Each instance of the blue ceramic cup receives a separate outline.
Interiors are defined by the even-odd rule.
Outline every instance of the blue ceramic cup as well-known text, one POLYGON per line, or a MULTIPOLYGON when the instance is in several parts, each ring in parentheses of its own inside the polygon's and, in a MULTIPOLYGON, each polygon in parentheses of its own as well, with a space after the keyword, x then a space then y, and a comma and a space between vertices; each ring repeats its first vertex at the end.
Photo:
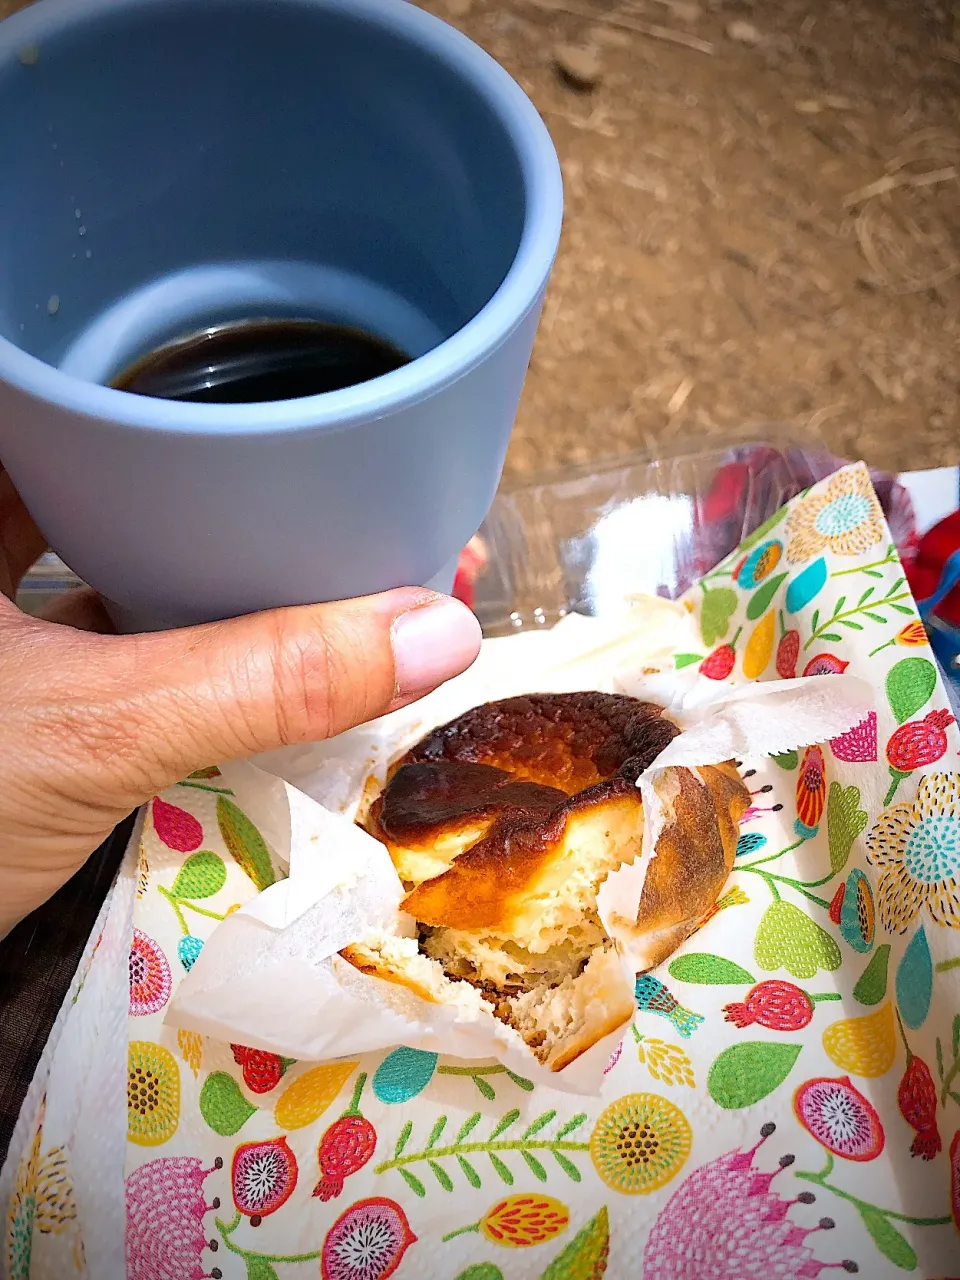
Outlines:
POLYGON ((125 630, 187 624, 275 606, 345 598, 411 583, 450 588, 458 553, 483 520, 497 485, 558 240, 563 205, 559 166, 547 131, 528 99, 502 68, 455 29, 398 0, 43 0, 0 25, 0 458, 54 550, 109 601, 125 630), (302 399, 238 405, 188 403, 137 396, 105 385, 133 360, 175 336, 215 322, 265 315, 327 319, 369 330, 414 356, 408 365, 365 383, 302 399))

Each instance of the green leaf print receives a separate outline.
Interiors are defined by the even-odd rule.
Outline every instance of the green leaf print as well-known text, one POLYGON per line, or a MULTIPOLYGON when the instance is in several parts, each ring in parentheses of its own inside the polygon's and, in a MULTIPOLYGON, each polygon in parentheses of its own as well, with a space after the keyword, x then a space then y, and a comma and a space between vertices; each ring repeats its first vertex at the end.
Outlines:
POLYGON ((854 987, 853 992, 854 998, 870 1008, 880 1003, 886 994, 888 979, 888 969, 891 950, 890 944, 884 943, 877 948, 854 987))
POLYGON ((563 1171, 570 1179, 576 1183, 581 1181, 582 1176, 577 1166, 560 1151, 553 1151, 553 1155, 556 1162, 563 1171))
POLYGON ((426 1196, 426 1189, 422 1181, 406 1169, 399 1169, 399 1173, 411 1190, 418 1196, 422 1198, 426 1196))
POLYGON ((610 1242, 608 1212, 605 1205, 578 1233, 557 1256, 542 1274, 541 1280, 600 1280, 606 1273, 610 1242))
POLYGON ((254 1255, 247 1255, 245 1259, 246 1269, 246 1280, 278 1280, 277 1272, 268 1260, 254 1255))
POLYGON ((782 967, 797 978, 810 979, 821 969, 834 972, 841 966, 842 958, 838 945, 830 935, 796 906, 783 900, 777 900, 769 905, 762 918, 755 938, 754 953, 758 966, 768 973, 782 967))
POLYGON ((729 1110, 752 1106, 773 1092, 789 1075, 803 1046, 772 1041, 753 1041, 734 1044, 721 1052, 710 1067, 707 1084, 709 1094, 719 1106, 729 1110))
POLYGON ((182 866, 174 882, 172 892, 175 897, 194 900, 201 899, 213 896, 223 887, 227 875, 225 865, 221 857, 212 851, 202 850, 190 856, 182 866))
MULTIPOLYGON (((856 632, 864 631, 863 623, 853 620, 859 615, 876 621, 885 622, 888 618, 887 609, 897 612, 912 612, 912 608, 900 602, 911 599, 909 590, 903 589, 904 580, 901 576, 888 590, 884 598, 866 600, 862 596, 860 602, 846 609, 847 597, 842 595, 835 603, 831 615, 821 623, 818 619, 804 646, 806 651, 818 640, 839 641, 845 637, 840 629, 856 632)), ((906 659, 905 661, 926 661, 923 659, 906 659)))
POLYGON ((729 629, 730 619, 737 607, 738 599, 736 592, 728 587, 706 589, 701 604, 700 621, 701 635, 704 643, 709 649, 720 639, 726 636, 729 629))
POLYGON ((448 1192, 453 1192, 453 1182, 442 1166, 433 1160, 429 1160, 428 1165, 442 1189, 448 1192))
POLYGON ((457 1275, 456 1280, 504 1280, 503 1274, 498 1267, 491 1263, 481 1263, 470 1266, 457 1275))
POLYGON ((953 1087, 955 1082, 960 1074, 960 1013, 954 1017, 952 1032, 952 1061, 946 1062, 942 1043, 939 1036, 936 1041, 936 1054, 938 1075, 942 1083, 940 1102, 942 1107, 946 1107, 948 1098, 960 1104, 960 1096, 953 1087))
POLYGON ((216 1133, 222 1136, 231 1136, 237 1133, 258 1109, 247 1101, 235 1079, 227 1073, 221 1071, 210 1074, 205 1081, 200 1093, 199 1104, 200 1112, 208 1126, 216 1133))
POLYGON ((551 1123, 557 1113, 554 1111, 549 1111, 544 1113, 530 1124, 525 1130, 523 1134, 524 1139, 530 1138, 551 1123))
MULTIPOLYGON (((473 1188, 478 1189, 482 1186, 481 1180, 476 1170, 464 1156, 457 1154, 457 1161, 467 1180, 473 1188)), ((525 1151, 524 1155, 528 1160, 532 1159, 529 1153, 525 1151)))
POLYGON ((891 668, 886 677, 886 692, 891 711, 899 724, 903 724, 919 711, 931 697, 936 687, 937 677, 934 665, 925 658, 915 656, 902 659, 891 668))
POLYGON ((755 621, 761 617, 766 611, 781 585, 788 575, 784 573, 772 577, 762 584, 749 600, 746 611, 747 620, 755 621))
POLYGON ((835 1163, 833 1157, 828 1155, 825 1165, 819 1172, 797 1171, 795 1177, 815 1185, 855 1207, 865 1227, 881 1254, 898 1267, 910 1271, 916 1268, 917 1256, 912 1247, 898 1230, 892 1225, 893 1221, 906 1223, 919 1227, 936 1227, 948 1225, 952 1222, 951 1216, 921 1217, 886 1208, 868 1202, 827 1180, 833 1171, 835 1163))
POLYGON ((860 789, 855 786, 843 787, 839 782, 833 781, 830 786, 827 808, 827 825, 829 853, 832 872, 837 875, 846 865, 853 843, 866 827, 868 819, 866 811, 860 808, 860 789))
MULTIPOLYGON (((488 1078, 503 1074, 516 1086, 526 1092, 531 1092, 535 1085, 529 1080, 520 1076, 503 1065, 498 1064, 487 1066, 465 1066, 441 1065, 436 1068, 436 1075, 459 1076, 469 1078, 484 1098, 491 1101, 496 1099, 496 1091, 488 1078)), ((410 1054, 420 1051, 405 1051, 410 1054)), ((422 1087, 426 1087, 427 1077, 422 1087)))
POLYGON ((518 1154, 539 1179, 543 1167, 539 1155, 548 1156, 572 1180, 579 1182, 582 1174, 569 1155, 588 1151, 588 1142, 574 1140, 570 1135, 587 1121, 587 1116, 581 1113, 565 1123, 552 1138, 542 1133, 556 1118, 556 1112, 549 1112, 533 1120, 521 1134, 512 1137, 508 1134, 520 1117, 520 1112, 514 1109, 504 1114, 494 1125, 486 1139, 470 1140, 481 1118, 478 1112, 466 1119, 453 1141, 438 1146, 447 1125, 447 1116, 441 1116, 433 1126, 423 1148, 409 1150, 413 1127, 409 1120, 400 1135, 392 1158, 377 1165, 373 1172, 379 1175, 396 1170, 415 1194, 422 1198, 427 1193, 424 1184, 411 1170, 411 1166, 426 1163, 438 1183, 446 1190, 453 1190, 452 1170, 458 1168, 471 1186, 480 1187, 483 1175, 477 1172, 474 1162, 475 1157, 486 1157, 493 1171, 504 1185, 514 1185, 515 1173, 504 1157, 518 1154))
POLYGON ((701 662, 704 658, 704 654, 688 653, 675 654, 675 666, 677 670, 681 670, 691 665, 701 662))
POLYGON ((905 1238, 884 1215, 875 1209, 862 1206, 859 1210, 862 1222, 880 1252, 893 1264, 905 1270, 912 1271, 917 1267, 917 1254, 905 1238))
POLYGON ((670 963, 668 971, 673 978, 690 984, 714 985, 754 984, 755 979, 751 973, 732 961, 720 956, 707 953, 689 953, 676 958, 670 963))
POLYGON ((426 1143, 426 1148, 429 1149, 433 1147, 439 1139, 445 1129, 447 1121, 447 1117, 443 1114, 435 1124, 426 1143))
POLYGON ((273 884, 276 878, 269 851, 259 831, 238 806, 224 796, 218 796, 216 806, 218 823, 222 839, 231 855, 260 891, 273 884))

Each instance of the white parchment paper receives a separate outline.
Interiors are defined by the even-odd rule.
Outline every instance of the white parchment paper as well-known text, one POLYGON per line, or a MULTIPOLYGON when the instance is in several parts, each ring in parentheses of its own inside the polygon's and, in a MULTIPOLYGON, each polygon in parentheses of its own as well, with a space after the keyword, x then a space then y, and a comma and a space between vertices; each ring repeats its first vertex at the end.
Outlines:
POLYGON ((642 854, 634 864, 609 876, 597 898, 602 921, 620 950, 620 993, 632 996, 636 966, 626 922, 636 915, 649 862, 668 813, 661 798, 669 789, 669 770, 773 754, 832 738, 863 720, 874 699, 869 685, 854 677, 832 676, 748 684, 716 683, 693 671, 673 672, 672 655, 692 648, 689 613, 683 605, 653 600, 635 602, 628 618, 611 623, 571 616, 552 630, 487 642, 474 668, 418 704, 324 744, 225 767, 224 778, 289 875, 218 925, 168 1009, 168 1024, 302 1060, 318 1061, 405 1045, 473 1060, 496 1059, 526 1076, 572 1092, 595 1093, 622 1027, 556 1074, 541 1067, 517 1033, 497 1020, 484 1003, 464 1011, 427 1002, 405 987, 361 974, 337 954, 346 946, 382 931, 413 936, 413 922, 398 909, 404 893, 386 849, 352 822, 365 790, 383 783, 390 760, 405 751, 425 732, 485 700, 532 692, 621 691, 662 703, 684 732, 667 746, 639 781, 646 819, 642 854))

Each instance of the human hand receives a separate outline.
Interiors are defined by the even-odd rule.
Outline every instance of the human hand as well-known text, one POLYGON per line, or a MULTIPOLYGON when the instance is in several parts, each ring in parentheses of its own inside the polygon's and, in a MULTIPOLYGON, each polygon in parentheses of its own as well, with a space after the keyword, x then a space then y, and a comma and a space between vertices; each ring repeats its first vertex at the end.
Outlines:
POLYGON ((132 636, 114 636, 100 600, 86 588, 67 594, 43 621, 23 614, 13 603, 18 584, 46 546, 6 473, 0 470, 0 759, 0 936, 65 883, 127 813, 198 768, 292 744, 324 739, 416 700, 471 664, 479 650, 480 627, 470 610, 456 601, 419 588, 405 588, 350 602, 284 609, 178 631, 132 636))

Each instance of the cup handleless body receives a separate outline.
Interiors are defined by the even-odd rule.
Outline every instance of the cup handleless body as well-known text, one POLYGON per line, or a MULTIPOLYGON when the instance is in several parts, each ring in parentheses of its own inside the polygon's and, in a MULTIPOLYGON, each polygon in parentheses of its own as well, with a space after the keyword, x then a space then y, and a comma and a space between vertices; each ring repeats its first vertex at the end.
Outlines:
POLYGON ((486 54, 436 18, 396 0, 83 0, 43 0, 0 26, 0 165, 14 177, 0 192, 0 457, 54 550, 113 604, 125 628, 186 624, 273 606, 343 598, 414 582, 450 587, 457 554, 484 518, 497 486, 559 234, 562 200, 559 168, 547 131, 522 91, 486 54), (265 404, 213 405, 148 399, 101 385, 150 348, 200 324, 252 315, 319 318, 356 325, 402 347, 412 361, 382 378, 320 396, 265 404))

